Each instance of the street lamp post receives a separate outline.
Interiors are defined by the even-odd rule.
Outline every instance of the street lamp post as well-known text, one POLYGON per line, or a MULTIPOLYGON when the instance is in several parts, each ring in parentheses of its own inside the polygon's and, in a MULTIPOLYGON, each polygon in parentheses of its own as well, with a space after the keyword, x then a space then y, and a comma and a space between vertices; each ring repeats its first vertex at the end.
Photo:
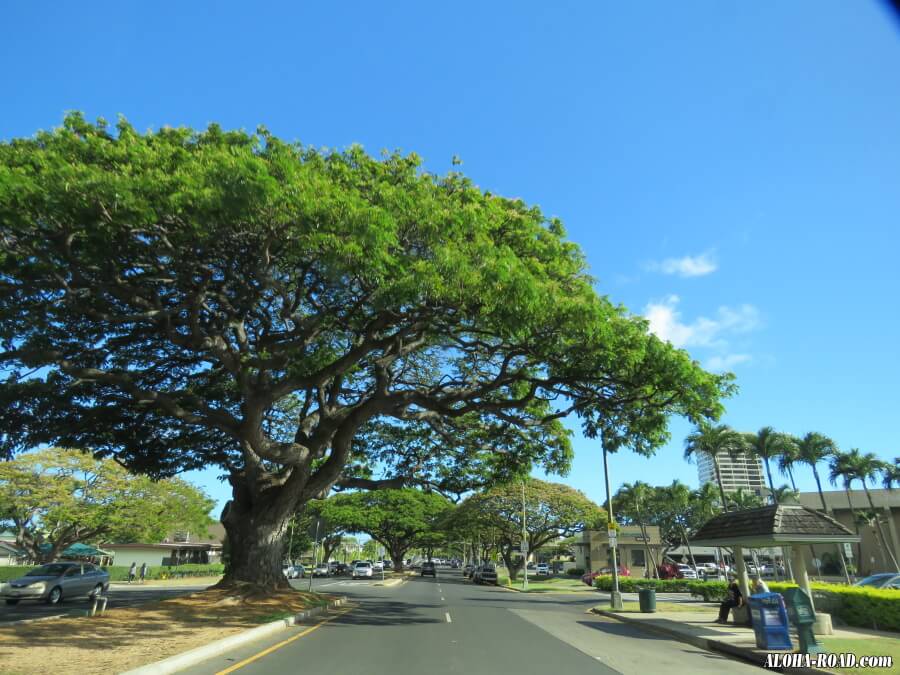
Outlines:
MULTIPOLYGON (((618 570, 616 544, 614 537, 609 537, 609 547, 611 552, 612 560, 613 589, 611 593, 610 600, 612 609, 623 609, 621 594, 619 591, 618 578, 618 570)), ((608 516, 608 533, 615 531, 615 522, 613 510, 608 468, 606 444, 602 442, 604 472, 607 496, 608 516)))
POLYGON ((523 559, 523 590, 527 590, 528 586, 528 544, 526 522, 526 507, 525 486, 525 482, 523 479, 522 488, 522 538, 521 551, 523 559))
POLYGON ((317 563, 319 529, 320 525, 320 520, 317 519, 316 524, 315 536, 314 543, 314 554, 313 567, 310 574, 309 578, 308 587, 308 591, 311 592, 312 586, 312 581, 317 563))

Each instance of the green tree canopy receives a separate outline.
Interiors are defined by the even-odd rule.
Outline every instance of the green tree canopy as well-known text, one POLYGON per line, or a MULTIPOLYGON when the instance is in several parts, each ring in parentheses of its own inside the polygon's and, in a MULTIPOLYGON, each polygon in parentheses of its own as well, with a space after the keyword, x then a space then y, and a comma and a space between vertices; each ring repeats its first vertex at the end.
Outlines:
POLYGON ((384 489, 334 495, 322 503, 321 514, 326 520, 347 531, 367 534, 383 546, 391 557, 395 570, 402 571, 404 556, 412 547, 433 545, 433 536, 439 529, 448 511, 453 508, 451 503, 441 495, 412 488, 398 489, 384 489))
POLYGON ((13 527, 17 543, 36 561, 52 560, 69 545, 78 542, 101 544, 105 542, 125 543, 142 542, 156 543, 176 531, 187 531, 205 534, 212 521, 208 514, 215 503, 197 488, 179 479, 169 479, 155 482, 146 477, 132 475, 112 460, 98 460, 79 451, 52 448, 21 455, 10 461, 0 463, 0 523, 13 527))
MULTIPOLYGON (((524 497, 525 517, 525 530, 529 551, 534 551, 552 541, 570 536, 585 529, 603 527, 606 521, 606 514, 582 493, 566 485, 530 478, 525 481, 524 497)), ((523 532, 523 493, 521 480, 507 484, 495 487, 468 497, 457 509, 450 520, 458 528, 464 528, 484 538, 492 537, 509 571, 511 579, 515 580, 524 562, 513 555, 521 544, 523 532)))
MULTIPOLYGON (((60 128, 0 145, 0 450, 7 455, 48 443, 85 448, 155 477, 215 464, 226 472, 233 494, 221 517, 232 549, 224 584, 283 585, 281 540, 291 515, 310 499, 324 497, 333 486, 377 488, 381 482, 353 471, 373 464, 353 461, 353 441, 366 424, 380 418, 419 424, 455 420, 467 428, 538 427, 577 409, 589 425, 614 419, 618 435, 647 453, 664 441, 668 414, 683 414, 695 422, 721 413, 720 397, 730 392, 730 378, 705 373, 687 354, 647 333, 647 322, 595 293, 578 246, 566 240, 562 225, 521 201, 483 192, 456 171, 442 177, 422 171, 416 155, 371 158, 358 147, 337 153, 282 142, 272 134, 166 128, 141 134, 123 120, 114 129, 72 113, 60 128)), ((388 486, 416 477, 392 474, 388 486)), ((416 473, 416 462, 397 467, 416 473)))

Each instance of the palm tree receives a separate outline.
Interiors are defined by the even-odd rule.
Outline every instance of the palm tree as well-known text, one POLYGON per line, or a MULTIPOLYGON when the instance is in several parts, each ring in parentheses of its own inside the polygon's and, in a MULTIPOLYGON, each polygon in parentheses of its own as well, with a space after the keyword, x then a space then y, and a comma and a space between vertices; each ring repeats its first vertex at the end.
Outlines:
POLYGON ((718 459, 718 454, 725 453, 734 456, 745 449, 745 441, 743 435, 726 425, 714 426, 703 421, 697 429, 686 437, 684 455, 685 459, 689 461, 694 457, 701 455, 710 458, 713 464, 717 483, 719 488, 723 510, 728 510, 728 502, 724 489, 718 459))
POLYGON ((750 453, 763 459, 768 479, 770 492, 774 502, 777 504, 777 496, 769 461, 783 454, 791 444, 790 437, 785 434, 777 432, 770 426, 764 426, 756 433, 748 433, 744 435, 750 453))
POLYGON ((794 492, 798 492, 792 469, 800 459, 799 454, 800 452, 799 447, 800 439, 785 434, 783 437, 781 452, 778 458, 778 468, 781 473, 788 476, 794 492))
POLYGON ((821 501, 823 512, 827 513, 828 511, 822 488, 822 484, 817 469, 817 464, 838 452, 837 446, 831 439, 824 435, 816 432, 809 432, 797 441, 797 457, 796 462, 806 463, 812 469, 821 501))
MULTIPOLYGON (((817 470, 817 465, 821 462, 834 455, 838 450, 837 446, 833 440, 823 434, 816 432, 808 432, 801 438, 795 440, 797 452, 795 463, 803 463, 808 465, 813 473, 822 506, 822 511, 827 515, 829 511, 825 498, 820 477, 817 470)), ((839 544, 835 544, 847 584, 852 583, 844 554, 843 547, 839 544)), ((813 547, 814 557, 816 551, 813 547)))
MULTIPOLYGON (((840 478, 846 494, 849 507, 856 534, 859 535, 858 516, 852 504, 850 493, 850 486, 855 474, 848 454, 835 449, 829 461, 829 480, 831 484, 836 486, 840 478)), ((861 555, 861 544, 857 544, 858 553, 857 560, 861 555)))
MULTIPOLYGON (((867 486, 867 481, 873 481, 877 475, 883 471, 884 463, 873 453, 862 454, 859 449, 854 448, 848 452, 835 454, 831 463, 831 480, 834 485, 837 478, 842 477, 857 535, 859 531, 857 523, 859 516, 852 506, 850 499, 850 486, 855 479, 860 481, 872 511, 877 511, 867 486)), ((883 563, 887 567, 887 559, 885 552, 890 556, 896 570, 900 573, 900 568, 892 551, 888 548, 880 520, 876 519, 876 540, 883 563)))
POLYGON ((651 499, 654 489, 648 484, 637 480, 634 484, 626 483, 619 489, 614 497, 614 502, 619 504, 618 512, 632 517, 638 523, 644 542, 647 568, 652 570, 651 576, 658 578, 657 564, 649 544, 649 537, 644 516, 644 506, 651 499))
POLYGON ((763 500, 757 495, 751 492, 745 491, 744 488, 739 488, 728 496, 730 505, 737 510, 742 510, 756 508, 763 506, 763 500))
POLYGON ((896 457, 893 464, 885 462, 882 468, 883 489, 892 490, 895 485, 900 485, 900 457, 896 457))
POLYGON ((776 489, 774 494, 776 503, 779 504, 799 504, 799 491, 788 485, 783 485, 776 489))

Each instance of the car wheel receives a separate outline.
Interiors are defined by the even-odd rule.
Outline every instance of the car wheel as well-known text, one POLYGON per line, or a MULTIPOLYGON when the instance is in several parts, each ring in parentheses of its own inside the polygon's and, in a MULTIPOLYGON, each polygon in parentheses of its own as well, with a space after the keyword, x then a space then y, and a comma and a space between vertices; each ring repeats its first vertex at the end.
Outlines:
POLYGON ((89 599, 93 600, 93 599, 102 595, 103 591, 103 584, 98 583, 90 594, 89 599))
POLYGON ((19 599, 7 598, 4 602, 8 605, 16 605, 19 603, 19 599))
POLYGON ((53 605, 57 604, 61 601, 62 597, 62 590, 59 586, 52 588, 47 597, 47 603, 53 605))

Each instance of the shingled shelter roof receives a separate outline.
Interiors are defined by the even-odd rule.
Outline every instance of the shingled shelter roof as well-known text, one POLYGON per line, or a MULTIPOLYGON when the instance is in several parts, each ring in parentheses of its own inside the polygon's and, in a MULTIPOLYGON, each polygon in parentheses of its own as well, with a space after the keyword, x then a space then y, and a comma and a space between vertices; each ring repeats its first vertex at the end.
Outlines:
POLYGON ((691 539, 691 544, 707 546, 740 545, 754 547, 764 547, 795 543, 859 542, 859 537, 833 518, 821 512, 799 505, 771 505, 763 507, 722 513, 704 524, 691 539))

